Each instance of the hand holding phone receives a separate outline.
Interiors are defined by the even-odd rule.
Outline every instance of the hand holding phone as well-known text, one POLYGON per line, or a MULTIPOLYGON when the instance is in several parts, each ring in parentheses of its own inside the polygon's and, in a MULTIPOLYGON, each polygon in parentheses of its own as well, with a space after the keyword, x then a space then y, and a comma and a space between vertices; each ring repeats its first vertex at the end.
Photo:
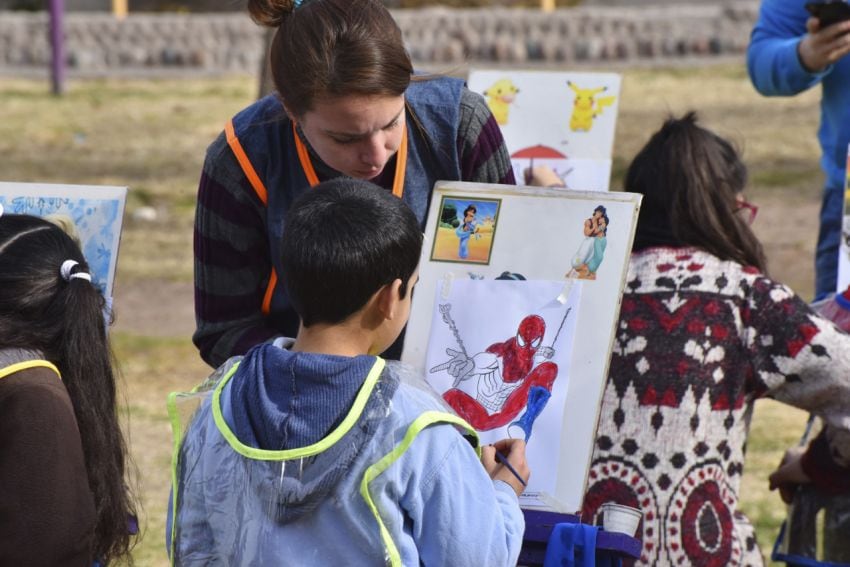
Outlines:
POLYGON ((809 2, 805 4, 805 8, 811 15, 819 20, 821 29, 827 27, 836 23, 850 19, 850 3, 843 0, 832 0, 823 2, 809 2))
POLYGON ((850 54, 850 4, 844 1, 833 0, 828 2, 810 2, 805 6, 812 16, 806 23, 807 32, 796 46, 800 62, 804 68, 811 73, 820 72, 850 54))

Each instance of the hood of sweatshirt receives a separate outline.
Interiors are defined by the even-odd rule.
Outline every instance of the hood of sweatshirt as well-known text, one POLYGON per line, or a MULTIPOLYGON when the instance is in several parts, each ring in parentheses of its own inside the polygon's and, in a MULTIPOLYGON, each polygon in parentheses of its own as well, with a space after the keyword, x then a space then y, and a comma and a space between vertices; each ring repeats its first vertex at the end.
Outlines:
POLYGON ((371 441, 378 426, 388 415, 392 398, 398 386, 398 379, 384 369, 360 410, 352 410, 366 379, 379 359, 372 356, 347 357, 293 352, 266 343, 250 350, 222 392, 221 405, 226 422, 238 440, 246 446, 267 451, 292 451, 320 444, 322 450, 311 456, 288 456, 282 460, 250 460, 255 493, 266 503, 266 507, 280 523, 293 521, 310 512, 328 495, 345 475, 351 464, 371 441), (327 437, 333 433, 339 433, 339 427, 351 412, 354 425, 332 444, 327 437))

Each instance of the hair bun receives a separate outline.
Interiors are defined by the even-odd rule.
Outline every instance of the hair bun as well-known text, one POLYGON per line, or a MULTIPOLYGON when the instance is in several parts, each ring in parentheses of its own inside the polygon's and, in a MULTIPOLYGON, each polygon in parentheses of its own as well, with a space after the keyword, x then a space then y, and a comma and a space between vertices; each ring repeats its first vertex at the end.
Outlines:
POLYGON ((248 0, 248 9, 251 17, 257 24, 269 27, 276 28, 300 5, 302 0, 248 0))

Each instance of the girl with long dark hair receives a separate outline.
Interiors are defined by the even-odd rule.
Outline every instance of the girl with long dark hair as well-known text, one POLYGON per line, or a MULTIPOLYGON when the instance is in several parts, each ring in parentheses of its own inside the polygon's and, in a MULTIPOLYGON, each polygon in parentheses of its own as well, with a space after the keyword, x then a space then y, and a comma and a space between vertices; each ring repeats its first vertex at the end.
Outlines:
POLYGON ((625 191, 644 194, 603 402, 583 513, 584 521, 592 521, 603 503, 613 501, 643 510, 641 565, 761 565, 763 561, 752 527, 738 508, 746 442, 755 400, 769 397, 819 415, 827 426, 801 457, 791 459, 770 476, 772 488, 811 482, 825 492, 850 491, 850 337, 811 310, 793 291, 765 275, 766 263, 762 247, 749 225, 754 208, 745 201, 746 169, 733 144, 697 124, 696 114, 690 113, 679 119, 668 119, 632 161, 625 179, 625 191))
POLYGON ((129 523, 136 510, 125 481, 126 449, 116 410, 116 386, 104 320, 104 297, 92 283, 88 266, 78 246, 58 226, 39 218, 23 215, 0 215, 0 488, 0 565, 91 566, 96 560, 102 564, 128 558, 132 540, 129 523))

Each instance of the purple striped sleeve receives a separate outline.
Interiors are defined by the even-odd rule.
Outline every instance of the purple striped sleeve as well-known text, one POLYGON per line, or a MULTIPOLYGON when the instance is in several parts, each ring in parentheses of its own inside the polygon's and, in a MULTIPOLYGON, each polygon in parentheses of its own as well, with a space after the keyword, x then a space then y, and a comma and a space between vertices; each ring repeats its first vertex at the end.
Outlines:
POLYGON ((461 163, 461 180, 474 182, 516 184, 508 152, 499 126, 482 97, 465 89, 461 98, 457 145, 461 163))
POLYGON ((243 353, 251 346, 279 334, 267 326, 262 311, 262 303, 271 269, 265 223, 266 210, 255 194, 224 139, 221 135, 209 149, 199 185, 194 234, 195 278, 195 309, 197 328, 192 338, 204 360, 216 367, 229 357, 243 353))

